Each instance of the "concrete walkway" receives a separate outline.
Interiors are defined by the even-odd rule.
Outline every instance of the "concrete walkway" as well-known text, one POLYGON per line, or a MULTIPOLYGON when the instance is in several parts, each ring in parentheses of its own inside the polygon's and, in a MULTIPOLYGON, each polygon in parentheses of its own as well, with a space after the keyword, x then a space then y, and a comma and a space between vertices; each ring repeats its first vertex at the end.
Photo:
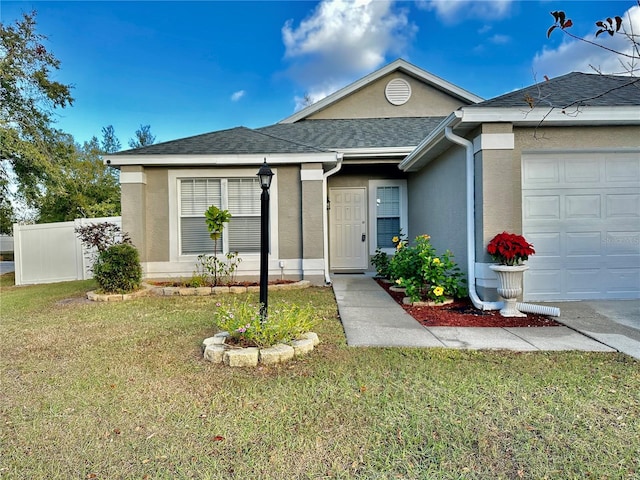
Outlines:
MULTIPOLYGON (((404 311, 370 276, 333 274, 332 283, 348 345, 353 346, 397 347, 439 347, 469 349, 502 349, 520 351, 534 351, 547 350, 551 351, 572 350, 606 352, 621 351, 640 359, 640 331, 631 326, 616 323, 590 306, 581 307, 582 302, 563 303, 558 305, 562 310, 561 320, 566 326, 518 328, 424 327, 404 311), (579 331, 588 327, 584 334, 579 331), (582 313, 586 309, 591 314, 582 313)), ((632 319, 634 309, 640 308, 640 301, 629 301, 628 309, 632 319)))

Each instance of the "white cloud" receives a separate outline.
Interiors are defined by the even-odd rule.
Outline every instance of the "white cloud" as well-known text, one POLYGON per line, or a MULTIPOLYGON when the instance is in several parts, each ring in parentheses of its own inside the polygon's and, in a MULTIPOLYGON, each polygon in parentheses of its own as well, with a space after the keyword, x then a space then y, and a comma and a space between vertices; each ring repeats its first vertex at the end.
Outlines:
POLYGON ((231 99, 233 102, 237 102, 238 101, 246 95, 246 91, 244 90, 240 90, 235 92, 231 95, 231 99))
POLYGON ((511 40, 510 36, 499 34, 495 34, 491 37, 490 37, 489 41, 494 44, 500 45, 509 43, 511 40))
POLYGON ((339 88, 363 73, 372 71, 384 63, 388 54, 400 55, 407 43, 415 34, 417 27, 409 22, 406 9, 396 9, 392 0, 322 0, 313 12, 297 26, 290 20, 282 28, 283 41, 286 49, 285 57, 295 62, 290 69, 290 74, 308 89, 308 93, 316 101, 339 88))
MULTIPOLYGON (((608 50, 577 40, 570 39, 554 49, 545 48, 534 57, 532 64, 534 73, 540 77, 544 75, 553 77, 576 71, 591 73, 595 73, 592 66, 602 73, 611 74, 625 74, 628 69, 628 64, 631 59, 617 55, 608 50), (619 62, 625 63, 626 67, 619 62)), ((609 49, 628 54, 633 55, 632 45, 627 37, 622 33, 618 33, 611 37, 607 33, 602 34, 596 39, 594 33, 584 38, 590 41, 600 44, 609 49)), ((640 31, 640 6, 633 6, 623 16, 623 27, 627 32, 631 32, 630 26, 636 34, 640 31)), ((564 35, 561 31, 555 30, 552 35, 564 35)), ((635 69, 639 67, 638 62, 637 53, 635 69)))
POLYGON ((448 23, 457 23, 463 20, 471 18, 489 19, 492 20, 503 18, 509 14, 511 5, 514 0, 488 0, 484 1, 472 0, 422 0, 417 3, 418 7, 427 10, 435 11, 437 16, 442 20, 448 23))

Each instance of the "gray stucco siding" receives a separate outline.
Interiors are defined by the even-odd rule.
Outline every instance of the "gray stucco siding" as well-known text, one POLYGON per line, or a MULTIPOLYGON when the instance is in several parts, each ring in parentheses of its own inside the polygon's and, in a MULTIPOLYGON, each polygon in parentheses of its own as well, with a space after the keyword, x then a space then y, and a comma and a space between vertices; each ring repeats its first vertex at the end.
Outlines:
POLYGON ((302 258, 302 209, 301 200, 302 196, 299 166, 278 166, 277 170, 278 180, 278 213, 279 221, 278 230, 279 252, 275 253, 282 259, 297 259, 302 258))
POLYGON ((148 168, 145 169, 147 180, 147 204, 146 223, 147 261, 154 262, 168 262, 170 257, 169 252, 170 239, 169 230, 169 214, 168 170, 165 168, 148 168))
POLYGON ((430 163, 417 173, 411 175, 408 180, 408 206, 409 226, 408 239, 413 240, 417 235, 427 234, 431 236, 431 242, 440 255, 448 249, 454 253, 454 259, 463 273, 467 276, 466 225, 466 199, 465 150, 459 147, 452 147, 439 158, 430 163))

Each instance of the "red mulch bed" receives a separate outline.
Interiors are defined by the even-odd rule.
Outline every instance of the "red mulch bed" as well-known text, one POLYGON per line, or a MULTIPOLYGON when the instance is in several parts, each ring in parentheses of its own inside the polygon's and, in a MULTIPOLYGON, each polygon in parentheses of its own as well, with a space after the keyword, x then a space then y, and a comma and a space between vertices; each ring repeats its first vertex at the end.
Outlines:
POLYGON ((469 299, 457 299, 452 304, 431 307, 427 306, 412 306, 403 304, 404 293, 388 290, 392 285, 376 278, 377 283, 400 305, 415 319, 423 325, 428 327, 437 326, 478 327, 537 327, 560 326, 559 323, 544 315, 529 314, 525 317, 506 318, 500 315, 498 311, 482 311, 475 308, 469 299))

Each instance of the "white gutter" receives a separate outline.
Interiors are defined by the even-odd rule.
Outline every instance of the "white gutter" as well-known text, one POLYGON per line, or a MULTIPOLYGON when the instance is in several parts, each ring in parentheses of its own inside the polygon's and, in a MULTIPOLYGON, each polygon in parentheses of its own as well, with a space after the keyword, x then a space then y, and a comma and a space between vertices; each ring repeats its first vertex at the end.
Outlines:
MULTIPOLYGON (((475 307, 481 310, 494 310, 503 309, 504 302, 487 302, 480 299, 476 291, 475 272, 475 226, 474 211, 475 207, 474 202, 475 195, 474 174, 474 155, 472 142, 464 138, 454 134, 452 128, 454 122, 450 121, 445 126, 445 137, 450 141, 464 147, 466 155, 466 204, 467 214, 466 218, 467 238, 467 254, 469 286, 469 295, 471 300, 475 307)), ((560 309, 550 306, 529 304, 525 303, 517 303, 516 308, 523 312, 548 315, 560 317, 560 309)))
POLYGON ((340 171, 341 167, 342 167, 343 157, 342 153, 337 153, 337 165, 332 169, 324 173, 323 174, 322 192, 323 196, 323 237, 324 235, 323 249, 325 282, 326 286, 331 284, 329 265, 329 241, 327 200, 328 202, 327 194, 328 196, 327 179, 328 177, 340 171))

